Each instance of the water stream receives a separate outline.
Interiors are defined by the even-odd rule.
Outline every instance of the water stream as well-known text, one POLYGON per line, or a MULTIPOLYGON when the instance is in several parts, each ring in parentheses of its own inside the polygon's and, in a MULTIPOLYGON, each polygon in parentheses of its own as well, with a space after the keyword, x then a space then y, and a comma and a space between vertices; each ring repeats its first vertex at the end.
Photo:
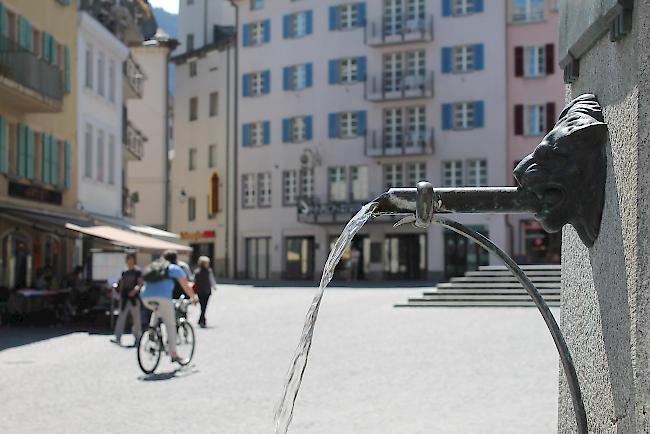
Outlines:
POLYGON ((307 313, 300 341, 292 359, 281 400, 275 415, 275 434, 286 434, 292 419, 295 403, 304 374, 307 363, 317 317, 325 289, 333 277, 335 268, 347 247, 355 235, 371 217, 377 206, 377 202, 372 202, 363 206, 357 214, 348 222, 331 251, 326 262, 318 290, 307 313))

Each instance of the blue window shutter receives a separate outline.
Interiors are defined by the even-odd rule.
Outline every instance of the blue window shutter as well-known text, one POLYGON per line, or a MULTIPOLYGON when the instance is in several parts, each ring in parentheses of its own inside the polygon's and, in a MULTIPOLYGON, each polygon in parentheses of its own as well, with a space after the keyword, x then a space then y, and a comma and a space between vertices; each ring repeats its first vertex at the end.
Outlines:
POLYGON ((338 7, 336 6, 330 6, 329 11, 329 30, 337 30, 338 28, 338 7))
POLYGON ((58 140, 54 137, 50 135, 50 141, 51 143, 50 148, 51 152, 50 159, 51 166, 50 173, 50 182, 55 185, 60 185, 59 178, 58 162, 59 148, 58 150, 59 145, 58 140))
POLYGON ((242 127, 242 145, 246 147, 251 145, 251 128, 250 124, 243 124, 242 127))
POLYGON ((246 97, 250 96, 250 75, 248 74, 243 74, 242 79, 242 93, 244 97, 246 97))
POLYGON ((449 130, 453 128, 453 106, 450 102, 442 105, 442 126, 443 130, 449 130))
POLYGON ((290 143, 290 119, 285 117, 282 121, 282 137, 283 143, 290 143))
POLYGON ((270 121, 264 121, 263 124, 263 143, 266 145, 270 144, 270 121))
POLYGON ((364 27, 366 24, 366 4, 362 2, 357 4, 357 20, 356 25, 360 27, 364 27))
POLYGON ((445 73, 450 73, 452 70, 452 51, 451 47, 443 47, 442 50, 442 72, 445 73))
POLYGON ((291 16, 286 14, 283 18, 283 38, 287 39, 291 37, 291 16))
POLYGON ((484 68, 484 45, 482 44, 475 44, 473 47, 474 66, 474 70, 483 70, 484 68))
POLYGON ((70 188, 71 184, 72 157, 71 143, 68 141, 66 141, 64 147, 64 157, 65 161, 64 174, 64 188, 70 188))
POLYGON ((313 83, 313 64, 308 62, 305 66, 306 70, 306 86, 308 87, 312 87, 313 83))
POLYGON ((442 15, 445 16, 451 16, 451 0, 443 0, 442 3, 442 15))
POLYGON ((484 127, 484 102, 482 101, 477 101, 475 102, 474 103, 474 128, 480 128, 484 127))
MULTIPOLYGON (((7 145, 8 141, 7 126, 6 119, 0 116, 0 173, 6 173, 8 169, 8 147, 7 145)), ((0 14, 3 14, 2 6, 0 3, 0 14)))
POLYGON ((474 0, 474 5, 473 10, 476 14, 477 13, 483 12, 484 9, 483 0, 474 0))
POLYGON ((64 46, 64 90, 67 94, 71 92, 71 86, 70 55, 70 51, 68 46, 64 46))
POLYGON ((19 177, 25 177, 25 152, 26 148, 25 139, 25 126, 21 124, 18 124, 18 129, 17 158, 16 162, 17 166, 17 173, 19 177))
POLYGON ((288 66, 283 68, 283 90, 287 91, 291 89, 291 67, 288 66))
POLYGON ((313 32, 313 10, 309 10, 305 12, 306 16, 306 34, 312 34, 313 32))
POLYGON ((49 63, 50 61, 48 51, 48 33, 46 32, 42 32, 41 37, 42 57, 45 62, 49 63))
POLYGON ((46 183, 50 183, 50 145, 49 134, 41 134, 41 142, 42 148, 41 159, 42 181, 46 183))
POLYGON ((339 134, 339 114, 337 113, 329 113, 328 118, 328 122, 329 138, 338 138, 339 134))
POLYGON ((313 138, 313 117, 310 115, 306 116, 305 117, 305 132, 306 140, 312 140, 313 138))
POLYGON ((364 81, 366 80, 366 76, 367 64, 366 57, 358 57, 357 60, 357 81, 364 81))
POLYGON ((332 84, 337 84, 339 83, 338 70, 338 66, 339 64, 337 59, 334 59, 329 61, 329 83, 332 84))
POLYGON ((58 59, 57 60, 56 49, 56 40, 51 36, 53 35, 49 35, 49 47, 48 47, 50 55, 50 63, 54 65, 57 65, 58 59))
POLYGON ((358 111, 357 114, 357 136, 363 137, 366 133, 366 112, 364 111, 358 111))
POLYGON ((267 70, 262 73, 263 94, 267 94, 270 93, 270 74, 271 76, 270 70, 267 70))
POLYGON ((34 133, 32 129, 26 126, 27 143, 26 162, 26 177, 29 179, 33 179, 34 175, 34 133))
POLYGON ((268 19, 263 22, 263 31, 264 33, 263 38, 265 43, 266 43, 270 42, 271 36, 271 23, 270 19, 268 19))
POLYGON ((251 38, 250 25, 251 24, 244 24, 242 27, 242 43, 243 47, 249 47, 251 43, 250 38, 251 38))
POLYGON ((6 9, 2 3, 0 3, 0 36, 6 36, 8 31, 7 24, 6 9))

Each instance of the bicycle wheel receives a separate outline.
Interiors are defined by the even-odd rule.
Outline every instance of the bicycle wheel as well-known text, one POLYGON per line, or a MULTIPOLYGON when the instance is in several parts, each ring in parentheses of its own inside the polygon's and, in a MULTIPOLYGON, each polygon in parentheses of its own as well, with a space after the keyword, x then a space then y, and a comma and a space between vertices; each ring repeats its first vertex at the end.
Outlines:
POLYGON ((137 358, 140 369, 146 374, 150 374, 154 372, 160 361, 162 350, 162 340, 158 329, 151 327, 141 335, 138 344, 137 358))
POLYGON ((195 345, 195 337, 194 330, 191 324, 183 319, 178 323, 177 330, 177 335, 176 339, 177 343, 177 352, 180 358, 188 359, 187 365, 191 362, 194 353, 195 345))

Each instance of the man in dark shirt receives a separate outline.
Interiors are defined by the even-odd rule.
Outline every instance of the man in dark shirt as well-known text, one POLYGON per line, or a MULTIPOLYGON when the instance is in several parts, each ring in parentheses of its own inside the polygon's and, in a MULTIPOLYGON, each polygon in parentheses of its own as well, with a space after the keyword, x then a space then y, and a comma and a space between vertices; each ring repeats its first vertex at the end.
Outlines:
POLYGON ((122 274, 121 278, 118 285, 121 301, 121 306, 120 313, 115 328, 115 338, 111 341, 121 345, 121 339, 126 323, 127 316, 131 314, 133 334, 135 339, 136 344, 141 334, 141 322, 140 313, 141 303, 138 295, 143 282, 141 269, 136 264, 136 255, 133 253, 129 253, 126 258, 127 268, 122 274))

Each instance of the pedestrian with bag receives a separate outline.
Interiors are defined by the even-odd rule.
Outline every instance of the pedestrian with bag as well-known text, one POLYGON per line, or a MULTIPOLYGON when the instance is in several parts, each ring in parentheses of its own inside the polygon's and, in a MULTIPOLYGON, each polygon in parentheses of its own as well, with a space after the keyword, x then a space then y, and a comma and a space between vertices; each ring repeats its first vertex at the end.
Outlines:
POLYGON ((123 272, 119 281, 117 289, 120 297, 120 311, 114 332, 116 337, 111 341, 121 346, 121 340, 125 327, 127 318, 130 314, 132 322, 132 330, 136 344, 141 334, 141 316, 140 314, 141 304, 139 296, 139 291, 143 284, 142 273, 140 269, 136 264, 136 253, 129 253, 126 257, 127 270, 123 272))
POLYGON ((195 290, 198 295, 201 308, 201 314, 198 323, 201 328, 206 328, 206 312, 209 299, 213 290, 216 290, 216 280, 213 271, 210 266, 210 258, 206 256, 199 256, 198 263, 199 267, 194 271, 195 285, 195 290))

